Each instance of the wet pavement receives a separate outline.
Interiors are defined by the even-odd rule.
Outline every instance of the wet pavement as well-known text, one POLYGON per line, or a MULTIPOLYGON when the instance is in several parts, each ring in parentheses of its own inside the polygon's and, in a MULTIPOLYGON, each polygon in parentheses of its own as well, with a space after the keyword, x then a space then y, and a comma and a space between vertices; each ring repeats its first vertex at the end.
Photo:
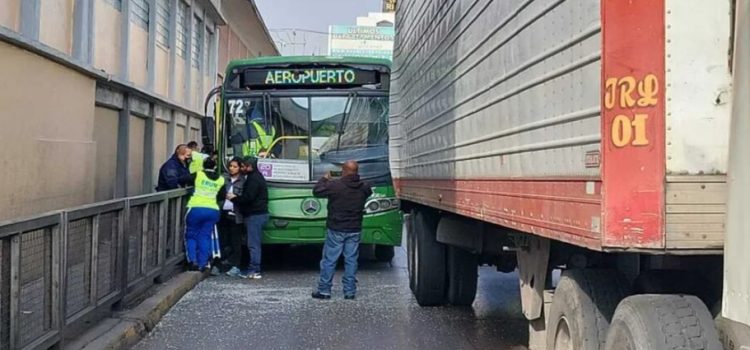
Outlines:
POLYGON ((226 277, 213 277, 205 280, 189 293, 165 316, 161 322, 135 349, 424 349, 524 349, 527 341, 527 324, 521 313, 517 275, 502 274, 489 267, 481 268, 477 298, 471 308, 447 307, 420 308, 409 290, 404 249, 398 248, 392 264, 371 261, 363 251, 358 277, 359 285, 357 300, 343 300, 340 283, 341 269, 337 271, 332 300, 316 300, 309 297, 317 282, 319 247, 287 247, 272 254, 277 258, 266 266, 262 280, 245 280, 226 277))

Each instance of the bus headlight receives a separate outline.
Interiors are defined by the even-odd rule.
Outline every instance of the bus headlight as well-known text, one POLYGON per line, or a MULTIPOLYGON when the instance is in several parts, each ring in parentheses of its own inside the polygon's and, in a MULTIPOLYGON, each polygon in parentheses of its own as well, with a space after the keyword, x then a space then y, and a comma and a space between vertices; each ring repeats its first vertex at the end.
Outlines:
POLYGON ((376 198, 368 201, 365 206, 365 210, 366 214, 372 214, 399 208, 401 202, 396 198, 376 198))

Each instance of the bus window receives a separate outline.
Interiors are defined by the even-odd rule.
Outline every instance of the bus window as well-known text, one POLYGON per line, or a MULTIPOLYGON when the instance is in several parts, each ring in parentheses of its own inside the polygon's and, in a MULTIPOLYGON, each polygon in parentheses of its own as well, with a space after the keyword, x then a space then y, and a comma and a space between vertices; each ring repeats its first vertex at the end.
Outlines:
POLYGON ((312 97, 311 102, 313 169, 313 178, 318 178, 347 160, 353 159, 360 161, 363 176, 376 176, 388 172, 387 152, 388 132, 388 101, 386 97, 376 97, 354 96, 350 95, 338 97, 312 97))

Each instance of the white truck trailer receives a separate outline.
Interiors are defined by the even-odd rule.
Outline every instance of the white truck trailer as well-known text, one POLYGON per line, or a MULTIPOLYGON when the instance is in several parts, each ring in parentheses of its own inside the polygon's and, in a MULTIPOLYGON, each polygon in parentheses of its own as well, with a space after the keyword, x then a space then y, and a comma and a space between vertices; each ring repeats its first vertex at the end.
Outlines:
POLYGON ((409 215, 408 245, 410 286, 420 305, 471 305, 476 292, 478 264, 490 264, 502 271, 519 270, 522 310, 529 322, 530 349, 721 349, 750 349, 750 235, 750 87, 750 0, 403 0, 398 2, 391 103, 391 164, 398 195, 409 215))

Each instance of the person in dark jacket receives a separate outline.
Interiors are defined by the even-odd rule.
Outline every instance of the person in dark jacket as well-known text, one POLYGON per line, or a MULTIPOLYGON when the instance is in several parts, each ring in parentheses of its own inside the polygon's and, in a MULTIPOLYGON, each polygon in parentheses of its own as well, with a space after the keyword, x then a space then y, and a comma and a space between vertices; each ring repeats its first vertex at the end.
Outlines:
MULTIPOLYGON (((232 201, 221 198, 219 204, 222 211, 221 219, 219 223, 219 229, 223 247, 222 256, 226 258, 227 262, 230 267, 226 273, 229 276, 236 277, 241 274, 240 266, 244 255, 248 254, 243 241, 246 241, 242 215, 239 210, 239 206, 234 204, 232 201)), ((228 173, 225 177, 225 185, 227 193, 232 193, 236 195, 241 195, 246 176, 240 170, 244 168, 242 159, 236 157, 229 161, 227 168, 228 173)))
POLYGON ((268 192, 266 180, 257 168, 257 158, 252 157, 246 160, 247 173, 241 195, 236 195, 232 193, 228 194, 226 198, 238 206, 246 228, 247 236, 247 243, 250 261, 246 270, 242 271, 241 276, 251 279, 261 279, 261 260, 262 228, 269 219, 268 208, 268 192))
POLYGON ((320 265, 320 278, 317 290, 311 296, 317 299, 330 299, 332 283, 336 263, 343 252, 345 264, 345 269, 342 281, 345 299, 354 299, 356 292, 356 276, 363 217, 366 200, 372 195, 371 185, 360 180, 358 173, 358 164, 354 161, 347 161, 342 168, 342 175, 340 179, 333 180, 330 172, 317 183, 313 190, 314 196, 328 199, 327 233, 320 265))
POLYGON ((166 191, 176 189, 185 186, 184 179, 188 178, 190 174, 188 167, 188 162, 191 156, 191 150, 186 145, 182 144, 176 147, 174 154, 161 166, 159 173, 156 191, 166 191))

